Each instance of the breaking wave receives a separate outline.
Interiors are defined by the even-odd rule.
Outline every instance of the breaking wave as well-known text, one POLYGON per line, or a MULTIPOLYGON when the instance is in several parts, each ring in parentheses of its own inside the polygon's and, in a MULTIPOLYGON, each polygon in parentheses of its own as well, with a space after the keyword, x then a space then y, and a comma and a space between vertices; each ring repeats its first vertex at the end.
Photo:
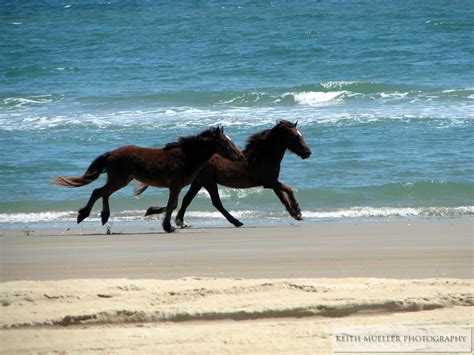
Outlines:
MULTIPOLYGON (((420 218, 439 217, 464 218, 474 216, 474 206, 462 206, 458 207, 355 207, 343 209, 308 211, 302 211, 306 222, 314 222, 328 220, 351 219, 404 218, 420 218)), ((75 224, 77 215, 76 211, 50 211, 35 213, 0 213, 0 228, 16 227, 20 225, 37 224, 51 224, 56 225, 75 224)), ((248 224, 258 224, 291 223, 291 218, 283 211, 236 210, 231 212, 235 217, 245 219, 248 224)), ((193 223, 210 225, 227 223, 224 218, 218 211, 188 211, 186 215, 187 220, 193 223)), ((126 210, 113 213, 110 222, 149 222, 156 223, 156 219, 161 217, 151 217, 144 218, 144 210, 126 210)), ((100 215, 92 213, 86 223, 100 224, 100 215)))
MULTIPOLYGON (((244 91, 173 91, 148 94, 132 93, 125 95, 107 95, 83 97, 67 96, 68 102, 72 102, 90 107, 99 107, 103 108, 137 104, 146 105, 154 105, 158 107, 178 107, 183 106, 198 107, 221 106, 240 106, 244 107, 290 105, 316 105, 326 102, 341 103, 355 99, 364 100, 377 100, 383 102, 388 100, 399 99, 419 101, 448 100, 472 100, 474 96, 474 88, 444 88, 420 87, 402 84, 392 84, 358 81, 330 81, 317 84, 302 85, 291 87, 270 87, 244 91)), ((10 109, 60 101, 66 98, 62 95, 50 94, 44 95, 31 95, 3 97, 0 102, 0 107, 10 109)), ((60 70, 65 68, 56 68, 60 70)))
POLYGON ((364 82, 333 81, 319 84, 282 88, 265 88, 240 92, 197 92, 193 91, 165 92, 147 95, 139 94, 130 94, 125 96, 69 97, 54 94, 42 95, 28 95, 0 98, 0 130, 8 131, 19 130, 45 130, 95 128, 117 129, 134 127, 172 129, 177 127, 184 128, 216 124, 228 126, 257 126, 275 123, 275 117, 285 119, 299 119, 302 123, 339 124, 363 123, 385 120, 410 120, 441 119, 441 126, 465 124, 474 118, 473 102, 474 88, 447 89, 443 88, 426 88, 407 85, 364 82), (351 105, 356 102, 361 104, 351 105))

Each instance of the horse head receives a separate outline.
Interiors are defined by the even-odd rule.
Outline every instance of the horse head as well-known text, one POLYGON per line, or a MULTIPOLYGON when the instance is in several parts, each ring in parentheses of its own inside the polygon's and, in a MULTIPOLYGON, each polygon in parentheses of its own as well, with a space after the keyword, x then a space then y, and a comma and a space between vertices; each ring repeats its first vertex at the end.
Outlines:
POLYGON ((211 129, 212 139, 216 145, 216 152, 222 156, 233 161, 239 161, 243 159, 243 154, 236 146, 229 136, 224 133, 224 127, 216 127, 211 129))
POLYGON ((273 130, 279 132, 282 139, 288 149, 299 156, 303 159, 309 158, 312 153, 310 148, 306 143, 302 134, 297 128, 298 120, 294 123, 286 120, 279 120, 273 130))

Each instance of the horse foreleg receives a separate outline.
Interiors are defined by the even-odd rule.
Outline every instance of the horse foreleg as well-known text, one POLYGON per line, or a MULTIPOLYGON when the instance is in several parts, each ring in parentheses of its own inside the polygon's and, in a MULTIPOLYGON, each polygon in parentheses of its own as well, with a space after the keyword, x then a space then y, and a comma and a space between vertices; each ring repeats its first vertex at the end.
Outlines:
POLYGON ((293 213, 289 211, 292 216, 297 220, 301 220, 303 219, 301 211, 300 206, 294 195, 294 193, 293 189, 286 185, 281 183, 282 182, 277 181, 274 187, 273 186, 274 191, 277 190, 286 194, 290 203, 291 209, 293 213))
POLYGON ((275 188, 276 189, 273 189, 274 192, 281 202, 285 207, 287 211, 290 215, 296 219, 298 219, 298 212, 294 210, 289 201, 288 202, 287 194, 275 188))
POLYGON ((184 221, 184 216, 187 208, 201 188, 201 186, 197 184, 193 183, 184 197, 181 206, 175 219, 176 225, 181 227, 182 228, 186 228, 187 226, 185 222, 184 221))
POLYGON ((227 220, 231 223, 236 227, 240 227, 244 224, 238 220, 231 215, 223 206, 219 196, 217 184, 211 184, 213 185, 204 186, 209 193, 210 194, 213 206, 221 212, 227 220))
POLYGON ((171 217, 173 210, 177 207, 177 203, 179 195, 181 188, 170 188, 170 193, 168 202, 166 208, 166 212, 164 220, 162 225, 164 230, 169 233, 170 233, 176 230, 175 229, 170 223, 171 217))

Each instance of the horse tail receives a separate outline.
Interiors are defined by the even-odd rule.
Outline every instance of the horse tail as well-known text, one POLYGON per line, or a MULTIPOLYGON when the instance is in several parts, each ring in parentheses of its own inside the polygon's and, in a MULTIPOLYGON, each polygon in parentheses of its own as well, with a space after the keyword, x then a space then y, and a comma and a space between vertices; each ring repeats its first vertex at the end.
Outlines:
POLYGON ((105 173, 106 169, 105 165, 109 156, 110 156, 110 152, 106 152, 95 159, 90 165, 86 171, 82 176, 78 177, 69 177, 67 178, 58 176, 53 178, 53 184, 70 187, 78 187, 86 185, 90 183, 98 178, 100 174, 105 173))
POLYGON ((139 182, 135 188, 134 191, 134 196, 137 196, 143 193, 143 192, 150 186, 139 182))

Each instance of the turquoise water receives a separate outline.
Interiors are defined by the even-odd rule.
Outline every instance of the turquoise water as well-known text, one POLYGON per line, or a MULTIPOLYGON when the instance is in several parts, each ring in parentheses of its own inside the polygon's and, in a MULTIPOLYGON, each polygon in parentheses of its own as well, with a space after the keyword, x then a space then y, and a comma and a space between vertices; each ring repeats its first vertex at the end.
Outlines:
MULTIPOLYGON (((80 175, 95 157, 105 151, 129 144, 159 147, 181 135, 195 134, 211 125, 222 125, 242 149, 249 134, 272 127, 276 119, 296 120, 314 154, 304 161, 288 152, 282 164, 281 180, 294 188, 308 221, 338 218, 445 217, 468 217, 474 214, 473 120, 474 116, 473 1, 405 1, 377 2, 301 1, 295 2, 209 1, 180 3, 147 1, 128 3, 117 1, 14 1, 0 3, 0 73, 0 227, 39 223, 73 224, 76 210, 84 205, 92 189, 103 184, 103 179, 84 188, 68 189, 49 185, 51 175, 80 175)), ((245 222, 289 222, 286 212, 272 192, 260 189, 238 190, 220 188, 224 205, 245 222)), ((131 186, 114 194, 111 200, 112 223, 143 222, 142 214, 149 204, 165 204, 168 190, 152 189, 136 200, 131 186)), ((191 204, 189 218, 197 223, 226 223, 214 209, 204 191, 191 204)), ((97 212, 89 223, 98 224, 97 212)))

